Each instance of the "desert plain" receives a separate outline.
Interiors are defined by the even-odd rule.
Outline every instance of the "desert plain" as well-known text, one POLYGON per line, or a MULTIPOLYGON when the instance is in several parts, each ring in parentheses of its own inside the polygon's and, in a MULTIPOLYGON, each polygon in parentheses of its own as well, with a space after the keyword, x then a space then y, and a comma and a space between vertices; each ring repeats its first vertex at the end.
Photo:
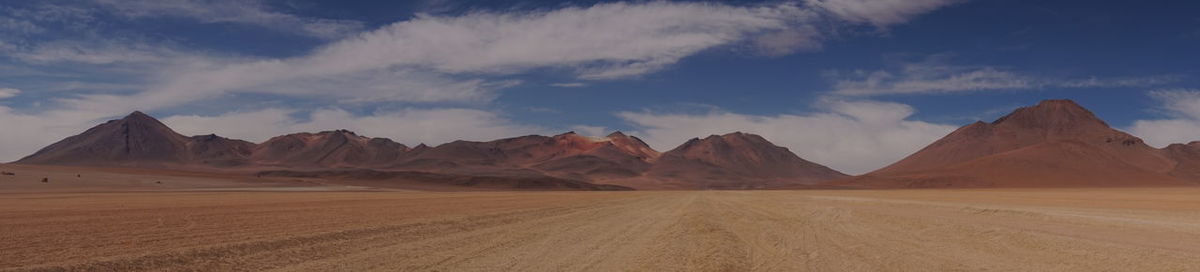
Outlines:
POLYGON ((153 172, 139 173, 21 166, 26 175, 0 176, 0 270, 5 271, 474 271, 896 271, 959 270, 982 271, 1200 271, 1200 187, 869 190, 635 191, 596 192, 478 191, 441 192, 314 183, 295 180, 259 180, 153 172), (60 173, 46 184, 31 176, 43 173, 60 173))

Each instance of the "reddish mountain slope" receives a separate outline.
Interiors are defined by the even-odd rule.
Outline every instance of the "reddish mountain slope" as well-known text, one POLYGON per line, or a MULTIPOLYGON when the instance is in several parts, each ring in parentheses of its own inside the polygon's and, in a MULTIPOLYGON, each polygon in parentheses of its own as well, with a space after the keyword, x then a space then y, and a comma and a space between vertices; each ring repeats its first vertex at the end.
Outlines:
POLYGON ((1171 177, 1167 174, 1177 163, 1159 150, 1146 145, 1141 139, 1111 128, 1089 111, 1069 100, 1047 100, 1031 107, 1023 107, 991 123, 977 122, 963 127, 908 157, 887 167, 841 183, 890 187, 1046 187, 1163 185, 1182 184, 1181 180, 1171 177))
POLYGON ((244 141, 227 139, 213 135, 190 137, 186 137, 175 132, 157 120, 140 112, 135 112, 121 119, 109 121, 86 131, 53 144, 16 162, 32 164, 83 165, 141 166, 196 165, 228 166, 245 164, 252 144, 244 141))
POLYGON ((787 149, 773 144, 758 135, 737 132, 719 136, 714 135, 701 139, 695 138, 672 150, 662 154, 646 175, 650 180, 633 181, 632 186, 692 189, 750 188, 764 188, 797 185, 815 184, 834 179, 845 177, 847 175, 821 165, 802 159, 787 149), (653 184, 635 184, 639 182, 653 184))

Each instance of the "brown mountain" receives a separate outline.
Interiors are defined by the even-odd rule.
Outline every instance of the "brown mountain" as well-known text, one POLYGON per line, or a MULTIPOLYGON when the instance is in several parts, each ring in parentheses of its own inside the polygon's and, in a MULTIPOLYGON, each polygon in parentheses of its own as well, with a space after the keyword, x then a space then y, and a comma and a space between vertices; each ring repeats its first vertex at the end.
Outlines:
POLYGON ((776 146, 761 136, 739 132, 709 136, 703 139, 694 138, 674 149, 662 154, 648 171, 643 179, 626 181, 619 183, 637 187, 652 187, 686 189, 742 189, 784 187, 798 185, 809 185, 844 177, 847 175, 824 166, 803 159, 783 147, 776 146))
POLYGON ((294 167, 298 166, 315 167, 351 167, 368 168, 382 166, 398 162, 409 148, 404 145, 385 138, 367 138, 346 130, 336 130, 317 133, 297 133, 272 138, 258 145, 253 152, 252 158, 257 164, 275 166, 294 167))
POLYGON ((1145 144, 1141 139, 1111 128, 1092 113, 1070 100, 1045 100, 1034 106, 1021 108, 990 123, 977 122, 963 127, 902 160, 891 165, 862 176, 839 182, 860 185, 894 187, 1062 187, 1085 186, 1131 186, 1184 184, 1182 180, 1169 175, 1177 163, 1161 151, 1145 144))
POLYGON ((227 139, 213 135, 189 137, 178 134, 157 120, 140 112, 134 112, 122 119, 109 121, 88 130, 76 136, 72 136, 44 148, 35 153, 20 160, 16 163, 37 164, 122 166, 162 167, 180 165, 232 166, 246 164, 253 144, 245 141, 227 139))

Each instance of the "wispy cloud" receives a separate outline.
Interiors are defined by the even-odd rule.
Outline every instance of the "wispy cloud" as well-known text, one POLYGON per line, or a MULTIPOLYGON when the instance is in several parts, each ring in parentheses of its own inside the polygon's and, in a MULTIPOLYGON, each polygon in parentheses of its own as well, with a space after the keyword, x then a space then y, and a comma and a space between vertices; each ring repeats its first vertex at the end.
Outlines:
POLYGON ((41 64, 65 63, 102 65, 109 64, 146 64, 161 65, 178 61, 182 58, 195 57, 194 53, 189 53, 161 45, 154 45, 140 41, 93 40, 88 41, 72 40, 58 40, 38 44, 19 50, 10 50, 9 55, 26 63, 41 64))
POLYGON ((966 0, 805 0, 809 5, 821 9, 850 22, 869 23, 877 27, 884 27, 905 22, 917 16, 946 6, 965 1, 966 0))
MULTIPOLYGON (((78 106, 102 107, 126 110, 172 106, 235 92, 266 92, 288 95, 342 97, 346 100, 382 100, 428 102, 485 101, 492 90, 514 85, 517 81, 479 79, 479 75, 507 76, 538 68, 560 68, 575 72, 579 79, 604 79, 635 76, 659 70, 706 49, 741 42, 760 32, 784 29, 806 13, 798 7, 786 4, 769 6, 732 6, 713 4, 656 2, 641 4, 612 3, 545 11, 514 13, 477 12, 458 16, 421 16, 357 35, 322 47, 307 55, 281 59, 197 59, 161 70, 143 93, 131 97, 98 95, 64 100, 78 106)), ((110 50, 103 54, 85 54, 96 58, 82 58, 70 53, 81 51, 73 47, 58 54, 36 54, 47 60, 74 60, 102 62, 118 59, 126 52, 154 52, 149 50, 110 50)), ((154 57, 131 54, 132 59, 154 57)))
POLYGON ((1021 90, 1051 88, 1095 88, 1144 87, 1160 85, 1178 81, 1180 76, 1170 75, 1161 75, 1138 77, 1101 78, 1097 77, 1073 78, 1058 78, 1029 75, 1001 67, 956 65, 945 62, 945 57, 935 56, 921 62, 902 63, 897 69, 870 71, 830 72, 827 77, 834 80, 832 94, 846 96, 863 96, 917 94, 938 94, 993 90, 1021 90))
POLYGON ((100 0, 93 0, 98 4, 116 11, 115 14, 130 18, 169 17, 179 17, 192 19, 204 23, 231 23, 252 25, 310 36, 329 39, 340 38, 346 35, 360 31, 363 27, 363 23, 356 21, 303 17, 271 10, 262 1, 254 0, 100 0))

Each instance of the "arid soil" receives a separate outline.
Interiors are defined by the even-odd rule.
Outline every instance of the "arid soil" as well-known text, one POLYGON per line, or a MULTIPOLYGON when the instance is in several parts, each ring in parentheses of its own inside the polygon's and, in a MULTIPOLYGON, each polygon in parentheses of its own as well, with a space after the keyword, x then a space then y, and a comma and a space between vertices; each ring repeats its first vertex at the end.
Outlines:
POLYGON ((270 270, 343 271, 383 270, 454 271, 889 271, 969 270, 1034 271, 1200 271, 1200 189, 1190 188, 1122 189, 1035 189, 847 191, 685 191, 663 192, 254 192, 0 193, 0 270, 142 271, 147 270, 253 271, 270 270))

